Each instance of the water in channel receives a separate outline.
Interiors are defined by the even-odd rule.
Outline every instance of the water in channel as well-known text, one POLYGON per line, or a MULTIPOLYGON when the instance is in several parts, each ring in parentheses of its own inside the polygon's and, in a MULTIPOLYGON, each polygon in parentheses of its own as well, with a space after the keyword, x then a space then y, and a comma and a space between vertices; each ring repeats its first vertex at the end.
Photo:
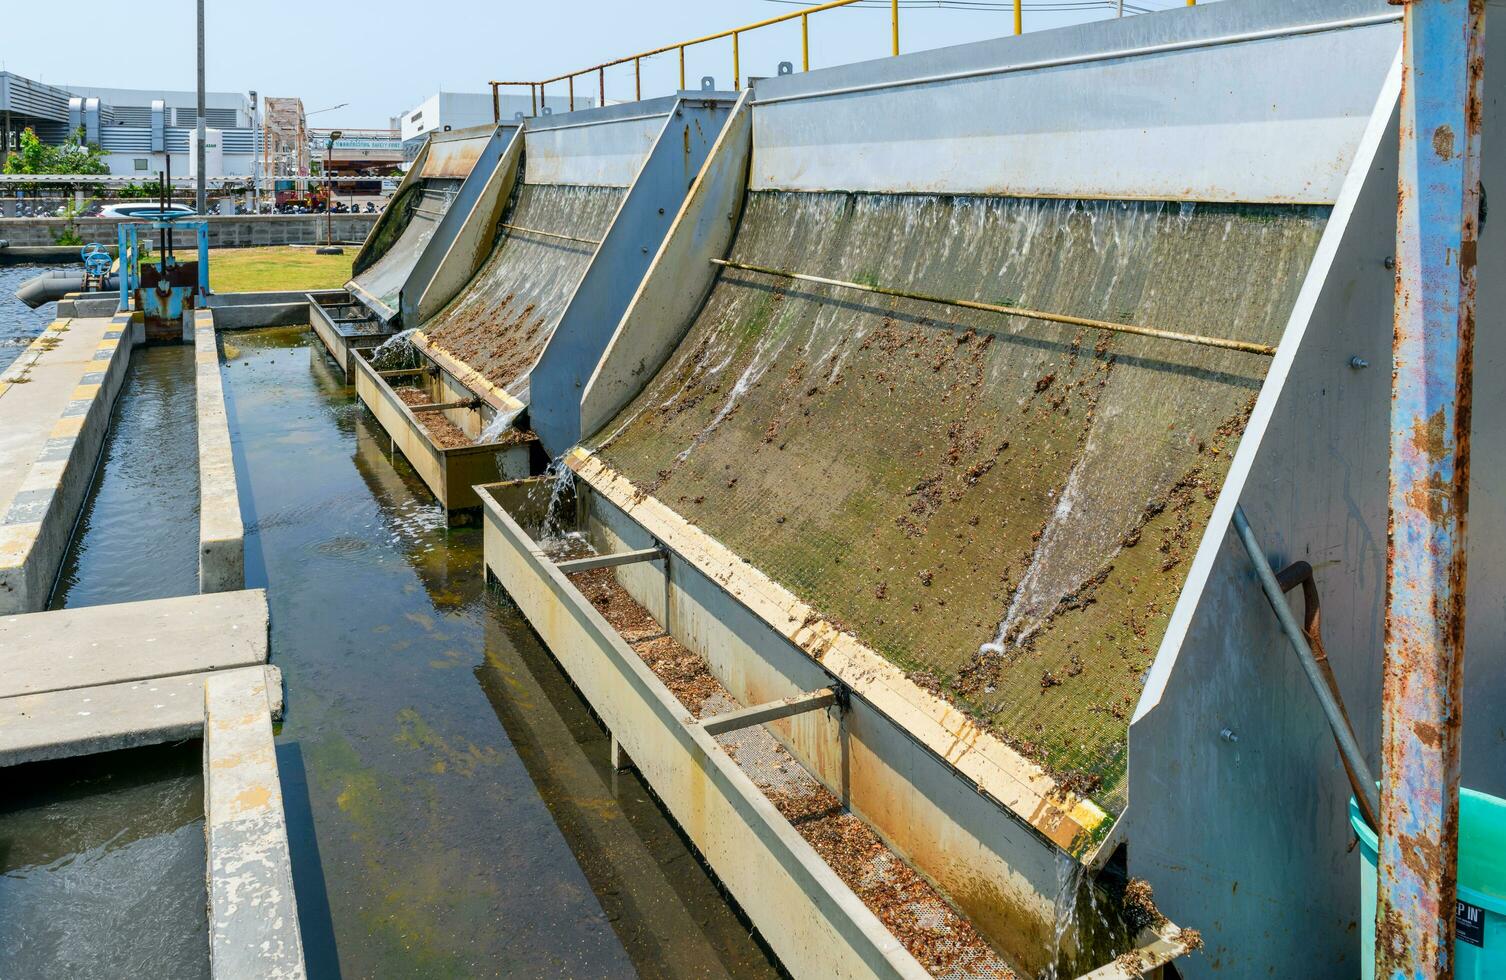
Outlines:
POLYGON ((479 528, 448 529, 433 498, 338 377, 304 327, 222 334, 223 369, 246 533, 247 585, 269 589, 274 659, 286 676, 288 712, 277 738, 303 938, 312 976, 506 975, 511 976, 773 976, 775 968, 635 775, 611 772, 607 736, 507 598, 485 587, 479 528))
MULTIPOLYGON (((189 979, 209 976, 201 754, 198 742, 16 767, 8 771, 0 799, 0 977, 108 978, 142 976, 189 979)), ((192 347, 171 346, 134 349, 86 502, 50 602, 53 610, 197 593, 198 470, 192 347)), ((6 329, 24 335, 14 319, 6 329)))
POLYGON ((35 276, 51 271, 55 267, 37 266, 0 266, 0 372, 9 366, 31 342, 55 317, 56 303, 47 303, 34 310, 29 308, 14 296, 16 289, 35 276))

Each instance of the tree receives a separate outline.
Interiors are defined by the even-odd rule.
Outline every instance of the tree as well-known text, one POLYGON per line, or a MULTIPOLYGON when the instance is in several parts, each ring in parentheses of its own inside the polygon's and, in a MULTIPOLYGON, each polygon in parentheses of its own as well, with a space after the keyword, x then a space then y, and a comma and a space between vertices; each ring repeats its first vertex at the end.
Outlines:
POLYGON ((107 175, 110 171, 101 147, 86 142, 84 131, 81 126, 69 140, 58 146, 49 146, 43 143, 32 128, 28 127, 20 133, 20 150, 6 158, 4 172, 9 175, 56 174, 107 175))

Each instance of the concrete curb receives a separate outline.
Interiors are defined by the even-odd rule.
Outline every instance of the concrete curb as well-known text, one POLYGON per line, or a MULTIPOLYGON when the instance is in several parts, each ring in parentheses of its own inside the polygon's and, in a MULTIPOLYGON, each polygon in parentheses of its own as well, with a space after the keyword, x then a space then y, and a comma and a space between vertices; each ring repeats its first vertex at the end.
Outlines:
POLYGON ((194 311, 194 331, 200 486, 200 526, 199 569, 200 591, 205 593, 235 590, 244 588, 244 527, 242 522, 217 348, 214 312, 202 309, 194 311))
POLYGON ((273 738, 266 674, 258 668, 213 674, 204 682, 204 778, 211 973, 214 978, 306 978, 278 769, 273 738))

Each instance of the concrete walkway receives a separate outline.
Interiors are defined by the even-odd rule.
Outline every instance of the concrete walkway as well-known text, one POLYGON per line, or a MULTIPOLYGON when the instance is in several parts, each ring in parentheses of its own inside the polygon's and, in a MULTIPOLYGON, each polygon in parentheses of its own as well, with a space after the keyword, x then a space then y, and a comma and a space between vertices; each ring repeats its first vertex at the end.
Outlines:
POLYGON ((55 320, 0 377, 0 613, 34 611, 44 607, 88 487, 130 355, 129 327, 123 317, 55 320))
POLYGON ((271 695, 275 714, 281 713, 281 685, 274 668, 268 666, 268 610, 263 590, 250 590, 0 617, 0 766, 193 738, 204 729, 204 681, 215 673, 253 667, 271 695))

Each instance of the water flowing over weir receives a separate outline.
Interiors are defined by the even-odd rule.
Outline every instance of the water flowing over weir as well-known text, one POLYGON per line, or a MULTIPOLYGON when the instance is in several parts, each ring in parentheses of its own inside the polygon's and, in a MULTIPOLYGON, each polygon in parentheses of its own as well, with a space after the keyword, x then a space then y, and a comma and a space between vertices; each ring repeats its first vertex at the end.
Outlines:
POLYGON ((628 190, 622 187, 523 184, 516 189, 488 261, 464 292, 424 325, 425 337, 521 400, 528 399, 527 377, 550 338, 571 297, 628 190))
MULTIPOLYGON (((643 391, 590 440, 604 461, 910 673, 919 684, 953 698, 1017 748, 1114 813, 1123 810, 1127 721, 1266 369, 1264 356, 909 300, 727 268, 675 353, 643 391)), ((1277 343, 1328 215, 1328 207, 1231 205, 760 191, 749 192, 731 261, 879 286, 1265 344, 1277 343)))

